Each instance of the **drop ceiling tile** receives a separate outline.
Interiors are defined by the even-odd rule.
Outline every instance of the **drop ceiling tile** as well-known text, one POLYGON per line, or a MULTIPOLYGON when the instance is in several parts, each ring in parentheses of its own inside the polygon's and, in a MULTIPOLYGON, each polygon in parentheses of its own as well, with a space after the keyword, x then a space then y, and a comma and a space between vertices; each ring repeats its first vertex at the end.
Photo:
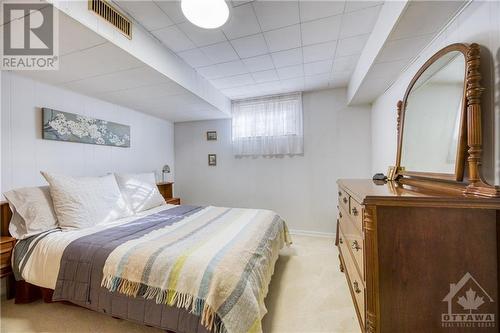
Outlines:
POLYGON ((215 65, 202 67, 198 68, 197 71, 203 76, 208 79, 214 79, 248 73, 248 71, 246 67, 240 59, 235 61, 228 62, 215 65))
POLYGON ((245 86, 239 87, 229 88, 221 90, 221 92, 231 99, 237 99, 246 98, 247 96, 256 95, 260 94, 260 90, 259 88, 254 86, 255 85, 248 85, 250 86, 245 86))
POLYGON ((372 31, 378 17, 381 6, 375 6, 345 14, 343 18, 342 23, 340 34, 341 39, 369 33, 372 31))
POLYGON ((246 67, 250 72, 254 72, 266 70, 275 68, 272 59, 270 55, 263 55, 257 57, 247 58, 242 60, 246 67))
POLYGON ((352 71, 355 67, 359 58, 359 55, 352 55, 354 56, 339 57, 335 58, 333 62, 332 72, 339 72, 352 71))
POLYGON ((274 63, 276 68, 284 67, 294 65, 301 64, 303 61, 302 53, 302 49, 300 48, 296 48, 294 49, 277 52, 271 54, 274 63))
POLYGON ((260 83, 279 80, 276 70, 273 69, 271 70, 264 71, 252 73, 252 77, 253 77, 256 83, 260 83))
POLYGON ((265 96, 266 95, 270 95, 275 94, 279 92, 281 88, 281 85, 279 81, 275 81, 271 82, 267 82, 261 83, 255 85, 260 91, 261 95, 265 96))
POLYGON ((352 55, 359 54, 361 53, 365 45, 367 40, 368 40, 369 34, 366 34, 353 37, 342 39, 338 41, 336 55, 340 57, 352 55))
POLYGON ((340 29, 341 25, 342 18, 339 14, 339 16, 335 16, 321 19, 304 23, 302 23, 301 27, 302 37, 302 41, 303 45, 307 45, 320 43, 334 40, 338 39, 340 29))
POLYGON ((263 31, 266 31, 283 27, 299 23, 299 7, 297 1, 255 1, 253 4, 258 20, 263 31))
POLYGON ((176 26, 168 27, 153 31, 152 32, 162 43, 174 52, 178 52, 190 49, 195 48, 195 46, 189 38, 176 26))
POLYGON ((262 55, 268 53, 268 48, 265 40, 262 34, 257 34, 255 35, 249 36, 236 39, 230 41, 240 58, 247 58, 262 55))
POLYGON ((268 44, 270 52, 274 52, 300 47, 301 45, 300 29, 300 25, 294 25, 287 27, 271 31, 265 32, 264 35, 268 44))
POLYGON ((330 77, 329 74, 320 74, 318 75, 306 76, 304 80, 305 88, 305 90, 310 90, 323 89, 328 87, 330 77))
POLYGON ((215 87, 219 89, 223 89, 252 84, 255 82, 250 74, 243 74, 241 75, 237 75, 235 76, 222 78, 214 80, 212 82, 215 87))
POLYGON ((282 89, 287 92, 296 91, 302 91, 304 88, 304 80, 303 76, 298 78, 288 79, 280 81, 281 87, 282 89))
POLYGON ((166 13, 173 22, 177 24, 186 21, 186 19, 183 14, 182 11, 180 1, 173 1, 155 0, 154 2, 166 13))
POLYGON ((179 29, 183 31, 187 36, 195 45, 199 47, 214 44, 228 40, 226 38, 220 29, 206 29, 200 28, 187 21, 177 25, 179 29))
POLYGON ((434 36, 434 34, 425 35, 411 38, 400 39, 387 42, 377 57, 376 62, 384 62, 400 60, 407 59, 409 60, 418 55, 423 48, 431 41, 434 36))
POLYGON ((332 60, 323 60, 325 61, 321 61, 309 63, 305 63, 304 66, 304 73, 307 77, 308 76, 326 73, 330 73, 332 69, 332 60))
POLYGON ((221 77, 217 65, 210 65, 208 66, 200 67, 196 69, 197 72, 204 77, 209 80, 219 78, 221 77))
POLYGON ((382 2, 384 1, 354 1, 350 0, 346 2, 346 6, 345 11, 346 13, 350 12, 364 9, 370 7, 378 6, 384 3, 382 2))
POLYGON ((300 11, 300 18, 302 22, 314 20, 321 18, 342 14, 344 12, 345 2, 344 0, 340 1, 299 1, 300 11))
POLYGON ((197 48, 189 50, 180 52, 177 54, 182 58, 192 67, 197 68, 195 67, 207 66, 213 64, 213 62, 199 49, 197 48))
POLYGON ((238 56, 232 47, 228 42, 223 42, 221 43, 215 44, 203 47, 200 49, 215 63, 219 63, 226 62, 239 59, 238 56))
POLYGON ((237 61, 233 61, 220 64, 217 65, 217 69, 220 77, 231 76, 248 73, 248 70, 245 65, 241 60, 235 60, 237 61))
POLYGON ((337 42, 333 41, 334 42, 329 42, 318 44, 303 47, 303 59, 304 63, 312 62, 329 59, 332 59, 335 53, 336 46, 337 42))
POLYGON ((252 3, 253 2, 257 0, 230 0, 231 3, 233 8, 236 8, 243 5, 252 3))
POLYGON ((255 34, 261 32, 261 30, 253 9, 251 4, 246 4, 236 7, 232 8, 228 22, 222 27, 222 29, 227 37, 227 38, 232 39, 255 34))
POLYGON ((330 88, 346 87, 348 84, 351 75, 351 71, 346 71, 344 72, 335 72, 330 76, 329 85, 330 88))
POLYGON ((303 77, 304 73, 303 66, 301 63, 301 65, 297 65, 280 68, 277 69, 278 75, 281 80, 290 79, 292 78, 303 77))
POLYGON ((174 23, 157 5, 155 2, 137 1, 120 1, 118 5, 122 8, 145 27, 149 31, 158 29, 173 25, 174 23))

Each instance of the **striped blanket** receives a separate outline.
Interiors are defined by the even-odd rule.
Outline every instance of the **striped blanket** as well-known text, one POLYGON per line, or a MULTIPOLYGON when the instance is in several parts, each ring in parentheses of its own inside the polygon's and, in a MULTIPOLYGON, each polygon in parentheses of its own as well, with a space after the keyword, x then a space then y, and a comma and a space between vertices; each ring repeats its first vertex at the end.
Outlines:
POLYGON ((201 317, 201 322, 206 328, 215 333, 230 332, 262 332, 261 321, 266 311, 264 300, 279 250, 290 241, 286 225, 280 217, 271 211, 262 210, 207 207, 178 222, 151 231, 143 236, 129 240, 114 248, 107 258, 103 268, 102 286, 113 292, 117 292, 130 296, 154 300, 158 303, 184 308, 201 317))

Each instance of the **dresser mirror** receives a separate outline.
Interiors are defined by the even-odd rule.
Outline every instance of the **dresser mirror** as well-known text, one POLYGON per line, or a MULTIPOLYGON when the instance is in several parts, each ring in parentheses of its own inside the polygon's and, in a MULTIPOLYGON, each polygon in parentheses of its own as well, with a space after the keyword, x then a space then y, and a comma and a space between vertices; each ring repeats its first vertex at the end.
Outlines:
POLYGON ((460 51, 451 51, 433 62, 419 77, 410 91, 406 100, 401 155, 401 165, 409 172, 416 172, 425 173, 431 177, 436 176, 461 180, 463 176, 464 154, 464 143, 463 118, 465 107, 464 103, 465 57, 460 51))
POLYGON ((476 44, 466 44, 457 43, 448 46, 439 51, 424 64, 412 79, 405 93, 403 100, 398 102, 398 148, 396 160, 396 177, 401 184, 416 185, 469 194, 495 197, 500 196, 500 191, 498 187, 488 185, 481 177, 482 134, 481 129, 481 95, 484 89, 480 86, 481 76, 479 69, 480 63, 480 47, 476 44), (467 169, 467 177, 463 176, 467 169))

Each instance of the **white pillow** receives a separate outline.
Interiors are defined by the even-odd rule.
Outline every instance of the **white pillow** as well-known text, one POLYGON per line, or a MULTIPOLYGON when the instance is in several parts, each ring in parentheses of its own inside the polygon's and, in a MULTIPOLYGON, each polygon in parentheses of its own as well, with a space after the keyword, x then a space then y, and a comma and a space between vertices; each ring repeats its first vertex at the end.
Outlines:
POLYGON ((129 205, 133 210, 136 213, 162 205, 165 205, 166 203, 163 197, 160 193, 157 187, 154 173, 143 173, 141 174, 115 174, 118 185, 129 205))
POLYGON ((132 215, 132 212, 124 199, 120 191, 113 175, 109 175, 101 177, 85 177, 79 178, 42 172, 42 174, 50 185, 50 191, 59 225, 63 229, 81 228, 90 227, 100 223, 104 223, 132 215))
POLYGON ((11 235, 17 239, 23 239, 57 227, 57 221, 55 213, 53 209, 53 205, 48 186, 41 187, 33 187, 16 189, 8 191, 4 195, 8 202, 13 213, 9 226, 9 231, 11 235))

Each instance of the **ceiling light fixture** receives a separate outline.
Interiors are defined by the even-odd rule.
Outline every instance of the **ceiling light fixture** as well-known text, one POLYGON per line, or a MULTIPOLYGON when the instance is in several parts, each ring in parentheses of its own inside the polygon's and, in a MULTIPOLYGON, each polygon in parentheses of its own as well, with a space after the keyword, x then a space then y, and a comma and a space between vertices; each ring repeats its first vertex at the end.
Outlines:
POLYGON ((181 5, 182 11, 184 15, 190 22, 199 27, 206 29, 213 29, 222 26, 227 20, 229 16, 229 8, 224 0, 182 0, 181 5))

